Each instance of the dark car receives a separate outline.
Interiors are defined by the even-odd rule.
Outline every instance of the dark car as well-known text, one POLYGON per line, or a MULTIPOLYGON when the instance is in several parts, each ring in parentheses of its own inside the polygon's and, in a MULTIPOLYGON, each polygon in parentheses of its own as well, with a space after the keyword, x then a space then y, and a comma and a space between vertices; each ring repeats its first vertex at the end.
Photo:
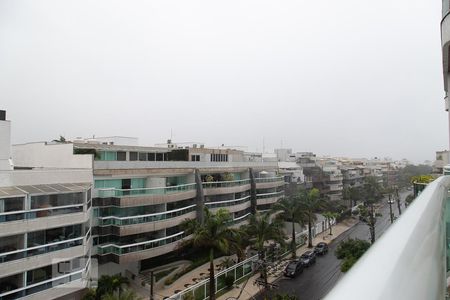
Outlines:
POLYGON ((302 254, 300 258, 300 262, 306 267, 308 267, 316 262, 316 256, 314 252, 312 251, 308 251, 303 254, 302 254))
POLYGON ((289 262, 285 269, 284 274, 284 276, 293 278, 297 276, 299 274, 303 272, 303 269, 304 267, 301 261, 297 260, 292 260, 294 261, 289 262))
POLYGON ((321 242, 317 244, 314 250, 315 254, 320 255, 325 255, 328 251, 328 247, 327 243, 323 242, 321 242))

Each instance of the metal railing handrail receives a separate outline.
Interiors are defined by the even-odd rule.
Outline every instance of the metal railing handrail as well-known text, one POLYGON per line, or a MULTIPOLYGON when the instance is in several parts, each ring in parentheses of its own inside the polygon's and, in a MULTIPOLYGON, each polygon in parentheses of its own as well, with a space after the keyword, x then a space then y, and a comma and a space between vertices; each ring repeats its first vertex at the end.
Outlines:
POLYGON ((432 299, 445 299, 446 289, 446 243, 445 232, 446 228, 445 215, 445 210, 450 184, 450 176, 442 176, 430 184, 412 203, 405 212, 359 260, 325 298, 326 300, 337 299, 355 300, 364 299, 407 299, 411 300, 432 299))
POLYGON ((206 202, 203 204, 208 205, 223 204, 228 203, 237 202, 245 200, 249 198, 250 198, 250 196, 246 196, 238 199, 227 200, 223 201, 210 202, 206 202))
POLYGON ((13 290, 0 294, 0 297, 3 297, 12 294, 38 286, 42 285, 69 277, 70 277, 77 274, 81 274, 85 272, 89 269, 91 261, 90 257, 84 268, 80 269, 82 270, 75 271, 71 273, 56 277, 53 277, 47 280, 42 281, 13 290))
POLYGON ((98 245, 98 247, 102 249, 105 248, 110 247, 121 248, 121 249, 130 247, 153 243, 179 236, 184 234, 184 231, 183 231, 172 235, 156 239, 148 241, 140 242, 131 244, 123 245, 112 244, 102 245, 98 245))
POLYGON ((168 211, 161 212, 143 215, 139 215, 129 216, 124 217, 114 216, 98 217, 98 219, 103 220, 112 219, 123 220, 148 217, 163 215, 181 211, 189 209, 198 206, 195 204, 188 206, 172 210, 168 211))
POLYGON ((148 191, 152 190, 169 189, 174 189, 179 187, 183 187, 192 186, 196 185, 196 183, 190 183, 188 184, 184 184, 172 186, 159 187, 143 188, 122 189, 114 188, 99 188, 98 191, 116 191, 127 192, 131 192, 139 190, 143 190, 148 191))

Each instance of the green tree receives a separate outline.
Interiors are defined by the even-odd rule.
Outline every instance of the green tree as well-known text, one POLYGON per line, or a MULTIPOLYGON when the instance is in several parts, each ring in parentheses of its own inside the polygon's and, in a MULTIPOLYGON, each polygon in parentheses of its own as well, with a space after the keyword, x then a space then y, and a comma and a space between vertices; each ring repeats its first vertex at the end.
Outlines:
POLYGON ((325 218, 328 224, 329 230, 329 235, 332 235, 332 223, 331 225, 332 220, 337 218, 339 215, 339 214, 334 212, 328 211, 322 214, 325 218))
POLYGON ((181 226, 184 228, 187 233, 193 235, 192 239, 182 243, 182 246, 190 245, 199 248, 205 248, 209 249, 209 263, 210 261, 209 275, 210 279, 209 284, 209 299, 214 300, 216 299, 215 292, 216 288, 215 284, 214 261, 214 251, 217 250, 226 253, 232 248, 231 244, 236 240, 235 236, 239 234, 239 229, 229 228, 229 224, 232 220, 231 216, 228 211, 224 209, 220 209, 215 213, 210 212, 206 207, 204 213, 204 222, 200 223, 196 220, 187 220, 183 222, 181 226))
POLYGON ((365 252, 370 248, 371 244, 366 241, 357 239, 350 239, 340 242, 335 252, 336 257, 341 260, 342 260, 341 269, 342 272, 347 272, 365 252))
POLYGON ((64 136, 60 135, 58 139, 51 140, 53 141, 51 142, 62 143, 66 143, 66 140, 64 136))
POLYGON ((119 274, 111 276, 107 275, 102 275, 98 281, 98 286, 96 290, 96 299, 98 300, 102 299, 103 296, 107 294, 112 294, 116 292, 121 293, 125 288, 125 286, 129 284, 129 282, 128 278, 124 277, 119 274))
POLYGON ((280 218, 271 218, 270 213, 261 214, 257 212, 255 215, 251 215, 250 220, 248 225, 243 226, 250 240, 257 250, 259 256, 259 260, 263 262, 263 265, 261 269, 261 276, 264 281, 266 287, 267 285, 267 269, 265 263, 265 243, 270 240, 276 241, 282 245, 284 244, 284 237, 283 224, 280 218))
POLYGON ((286 221, 291 222, 292 230, 291 245, 292 257, 295 258, 296 256, 296 250, 295 223, 303 225, 303 221, 302 217, 303 215, 300 210, 300 206, 299 191, 297 193, 288 197, 283 198, 277 203, 273 206, 273 211, 281 211, 281 213, 278 217, 286 221))
POLYGON ((299 218, 306 219, 308 226, 308 247, 311 248, 313 247, 312 240, 312 224, 317 220, 316 213, 323 209, 327 206, 327 202, 320 198, 320 193, 318 189, 314 188, 307 192, 303 191, 298 194, 299 208, 299 218))
POLYGON ((413 194, 409 194, 409 196, 408 194, 405 200, 405 205, 408 206, 412 203, 415 198, 413 194))
POLYGON ((379 202, 383 197, 383 188, 380 184, 375 177, 370 176, 365 178, 364 191, 364 205, 359 207, 359 212, 361 220, 369 226, 369 228, 371 239, 371 244, 375 243, 375 233, 377 217, 382 216, 375 212, 374 205, 379 202))
POLYGON ((129 289, 125 289, 124 291, 119 294, 117 293, 109 293, 104 295, 101 299, 102 300, 141 300, 141 298, 137 296, 135 292, 129 289))

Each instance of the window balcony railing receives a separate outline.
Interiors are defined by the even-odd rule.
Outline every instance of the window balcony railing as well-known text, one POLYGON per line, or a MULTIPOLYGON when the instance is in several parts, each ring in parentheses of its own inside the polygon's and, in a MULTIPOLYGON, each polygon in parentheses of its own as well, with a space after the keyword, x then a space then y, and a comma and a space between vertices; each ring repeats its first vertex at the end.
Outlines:
POLYGON ((230 222, 232 226, 233 225, 234 225, 242 222, 250 218, 251 213, 248 213, 240 217, 235 218, 230 222))
POLYGON ((245 196, 247 197, 242 197, 244 198, 230 200, 213 202, 205 202, 205 204, 209 209, 223 207, 235 206, 236 205, 242 204, 249 201, 250 197, 251 196, 245 196))
POLYGON ((120 255, 147 250, 163 246, 169 244, 173 243, 181 239, 185 236, 184 231, 182 231, 173 235, 153 240, 125 245, 121 245, 111 244, 98 246, 98 254, 103 255, 112 253, 113 254, 120 255))
POLYGON ((257 199, 264 199, 269 198, 280 197, 284 196, 284 191, 278 191, 280 192, 267 193, 257 194, 257 199))
POLYGON ((430 184, 412 203, 400 217, 366 253, 360 259, 329 293, 325 299, 329 300, 340 299, 352 300, 369 299, 407 299, 411 300, 434 299, 446 299, 447 271, 446 256, 448 252, 449 238, 449 232, 445 232, 450 226, 449 218, 450 212, 448 192, 450 185, 450 176, 442 176, 430 184))
POLYGON ((0 253, 0 263, 3 263, 30 257, 38 255, 41 255, 74 247, 83 245, 84 239, 88 240, 90 237, 90 229, 85 236, 63 240, 42 245, 35 246, 2 253, 0 253))
POLYGON ((123 226, 154 222, 159 221, 175 218, 186 214, 195 210, 196 204, 189 206, 169 211, 163 212, 144 215, 131 216, 123 217, 110 216, 106 217, 99 217, 99 226, 107 226, 111 225, 118 226, 123 226))
POLYGON ((46 280, 32 284, 13 290, 5 292, 0 294, 0 299, 16 299, 20 298, 40 292, 51 288, 58 287, 63 284, 69 283, 74 281, 83 279, 83 273, 88 273, 90 266, 90 258, 83 269, 79 270, 66 274, 46 280))
POLYGON ((204 189, 213 188, 217 188, 232 187, 245 185, 250 184, 250 180, 249 179, 245 179, 243 180, 226 181, 208 182, 203 182, 202 184, 204 189))
POLYGON ((83 208, 84 204, 82 203, 80 204, 68 205, 64 206, 50 207, 34 209, 27 210, 13 211, 0 213, 0 223, 7 222, 33 219, 68 214, 83 212, 83 208))
POLYGON ((284 182, 284 177, 282 176, 276 176, 278 177, 262 178, 255 178, 255 182, 258 183, 275 182, 284 182))
POLYGON ((162 195, 178 193, 197 189, 195 183, 190 184, 186 184, 174 186, 166 187, 148 188, 126 189, 116 189, 114 188, 98 189, 98 197, 102 198, 115 197, 131 197, 135 196, 156 195, 162 195))

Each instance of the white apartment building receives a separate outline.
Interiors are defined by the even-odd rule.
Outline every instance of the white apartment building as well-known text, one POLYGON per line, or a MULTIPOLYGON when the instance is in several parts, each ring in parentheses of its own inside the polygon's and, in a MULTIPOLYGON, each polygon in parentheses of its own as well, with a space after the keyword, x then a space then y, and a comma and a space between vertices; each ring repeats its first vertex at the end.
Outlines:
POLYGON ((10 132, 11 124, 2 112, 0 120, 0 236, 0 299, 52 299, 64 296, 71 296, 76 299, 79 292, 88 286, 91 269, 91 215, 92 158, 77 156, 65 145, 49 145, 46 152, 35 152, 36 144, 18 146, 11 154, 10 132))

